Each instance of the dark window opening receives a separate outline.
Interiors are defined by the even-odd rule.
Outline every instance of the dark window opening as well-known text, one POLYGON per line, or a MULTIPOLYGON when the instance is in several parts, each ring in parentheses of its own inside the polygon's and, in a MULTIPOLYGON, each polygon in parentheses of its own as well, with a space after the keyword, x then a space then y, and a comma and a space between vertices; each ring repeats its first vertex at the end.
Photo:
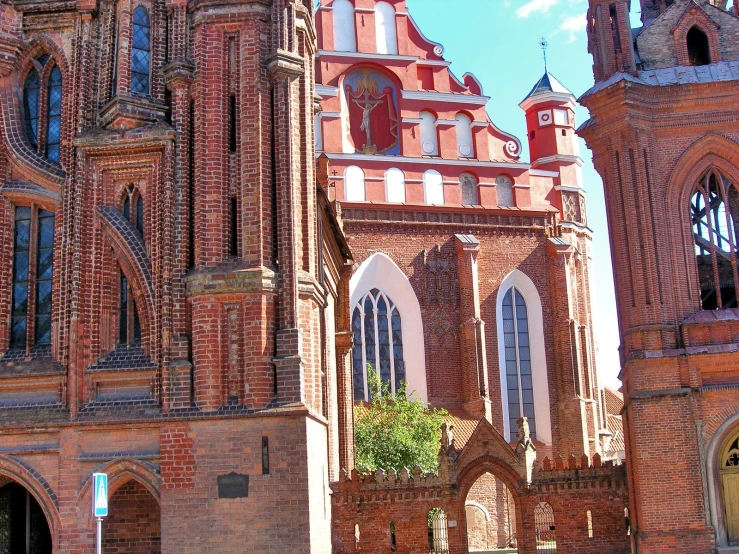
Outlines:
POLYGON ((699 280, 702 309, 707 310, 737 307, 737 288, 739 290, 736 245, 736 216, 739 211, 739 191, 718 172, 712 171, 701 179, 691 199, 691 221, 694 238, 696 260, 699 280))
POLYGON ((233 257, 238 257, 238 211, 237 198, 235 197, 230 198, 229 217, 229 255, 233 257))
POLYGON ((52 211, 38 210, 36 286, 35 339, 35 345, 51 345, 52 284, 53 270, 53 250, 55 215, 52 211))
POLYGON ((236 116, 236 96, 232 94, 229 98, 229 148, 230 152, 236 152, 237 148, 237 131, 236 127, 237 123, 236 116))
POLYGON ((609 12, 610 12, 611 29, 613 42, 614 46, 614 51, 618 53, 622 51, 619 30, 619 25, 617 9, 615 4, 611 4, 609 12))
POLYGON ((561 132, 562 136, 567 136, 567 134, 566 129, 562 129, 561 132))
POLYGON ((393 521, 390 525, 390 531, 391 547, 391 551, 395 552, 397 549, 397 544, 396 535, 395 524, 393 521))
POLYGON ((534 140, 536 135, 535 136, 535 131, 531 131, 529 135, 530 140, 534 140))
POLYGON ((27 132, 29 141, 34 148, 38 148, 38 129, 39 111, 40 81, 39 76, 36 70, 32 68, 27 77, 24 86, 24 104, 27 132))
POLYGON ((262 437, 262 465, 263 475, 267 475, 270 473, 269 462, 269 444, 268 437, 262 437))
POLYGON ((707 35, 698 28, 694 26, 688 31, 687 38, 687 45, 689 61, 690 65, 695 66, 707 65, 711 63, 709 44, 707 35))
POLYGON ((143 238, 144 232, 144 205, 143 198, 139 195, 136 202, 136 218, 135 225, 136 229, 140 232, 143 238))
POLYGON ((15 212, 14 265, 13 274, 13 287, 11 341, 11 347, 20 348, 26 348, 27 336, 28 297, 29 289, 29 265, 31 218, 31 207, 16 207, 15 212))
POLYGON ((133 23, 131 65, 131 91, 148 95, 150 91, 150 65, 151 61, 150 42, 150 22, 149 15, 146 9, 140 6, 134 10, 133 17, 133 23))
POLYGON ((135 301, 132 297, 132 288, 126 276, 121 269, 120 276, 119 344, 129 346, 140 343, 141 339, 141 328, 139 316, 135 301))

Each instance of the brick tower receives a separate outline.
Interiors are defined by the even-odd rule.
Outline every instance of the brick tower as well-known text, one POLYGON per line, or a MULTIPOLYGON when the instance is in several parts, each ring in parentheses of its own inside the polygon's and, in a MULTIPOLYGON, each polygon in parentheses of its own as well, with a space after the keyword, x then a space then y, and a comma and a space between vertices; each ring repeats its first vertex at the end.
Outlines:
POLYGON ((739 542, 739 520, 737 462, 739 355, 737 249, 739 123, 739 54, 737 2, 700 0, 641 0, 642 27, 630 29, 627 1, 591 0, 588 15, 588 45, 593 57, 595 85, 580 98, 592 116, 579 130, 594 153, 595 166, 603 178, 609 221, 621 337, 621 355, 628 476, 631 495, 630 519, 635 550, 641 554, 731 552, 739 542))
POLYGON ((0 514, 3 525, 0 549, 29 537, 40 537, 31 552, 69 553, 93 550, 94 524, 90 516, 90 475, 94 470, 109 473, 111 514, 104 524, 104 548, 130 552, 328 552, 330 546, 329 469, 342 457, 337 430, 347 381, 335 361, 348 353, 345 263, 349 252, 325 193, 316 186, 313 136, 315 35, 312 0, 269 0, 234 2, 93 0, 68 3, 42 1, 2 5, 0 81, 0 427, 0 514))

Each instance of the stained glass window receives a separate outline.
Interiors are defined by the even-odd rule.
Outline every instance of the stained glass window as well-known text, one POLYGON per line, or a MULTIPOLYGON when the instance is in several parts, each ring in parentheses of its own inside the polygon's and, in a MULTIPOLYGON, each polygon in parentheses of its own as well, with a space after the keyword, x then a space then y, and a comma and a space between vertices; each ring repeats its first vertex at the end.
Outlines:
POLYGON ((367 379, 367 372, 370 368, 376 372, 383 382, 388 384, 393 395, 402 388, 405 381, 405 368, 403 356, 402 323, 400 314, 391 299, 376 287, 363 297, 354 309, 352 317, 352 328, 354 343, 352 356, 353 364, 353 388, 355 401, 369 400, 370 396, 367 379))
POLYGON ((131 71, 131 90, 138 93, 149 94, 150 88, 150 63, 151 59, 150 44, 150 21, 148 12, 144 7, 140 6, 134 10, 133 17, 133 33, 132 48, 131 71))
POLYGON ((52 292, 53 272, 54 213, 36 207, 18 206, 15 210, 15 223, 13 265, 13 280, 11 320, 11 347, 23 349, 37 345, 49 345, 51 341, 52 292), (29 304, 30 291, 34 291, 35 301, 29 304), (28 323, 33 321, 33 333, 28 332, 28 323), (32 271, 31 260, 35 260, 35 270, 32 271))
POLYGON ((62 105, 62 72, 49 55, 44 55, 35 60, 35 66, 29 72, 25 80, 23 90, 23 104, 27 138, 32 147, 42 153, 50 160, 56 163, 60 162, 61 127, 62 105), (40 75, 48 75, 44 84, 40 75), (46 106, 46 110, 42 111, 40 106, 46 106), (51 71, 47 71, 51 65, 51 71))
POLYGON ((527 307, 523 297, 517 289, 512 287, 505 295, 502 308, 504 338, 509 427, 511 431, 511 438, 516 438, 518 427, 517 420, 523 416, 527 416, 532 438, 536 438, 536 431, 531 358, 527 307))

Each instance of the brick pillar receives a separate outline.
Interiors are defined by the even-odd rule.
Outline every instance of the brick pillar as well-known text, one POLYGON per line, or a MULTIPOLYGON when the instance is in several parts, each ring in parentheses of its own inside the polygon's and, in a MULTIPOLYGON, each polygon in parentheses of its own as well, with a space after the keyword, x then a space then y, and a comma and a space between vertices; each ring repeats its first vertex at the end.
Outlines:
POLYGON ((472 235, 456 235, 457 266, 460 291, 460 327, 464 397, 464 407, 470 413, 492 422, 492 415, 489 391, 484 322, 481 317, 477 259, 480 248, 480 242, 472 235))
POLYGON ((354 451, 353 400, 351 351, 353 342, 351 330, 349 284, 352 270, 351 265, 346 265, 342 270, 338 293, 338 300, 336 308, 337 320, 337 332, 335 336, 337 383, 339 430, 339 457, 340 469, 353 469, 355 464, 354 451))

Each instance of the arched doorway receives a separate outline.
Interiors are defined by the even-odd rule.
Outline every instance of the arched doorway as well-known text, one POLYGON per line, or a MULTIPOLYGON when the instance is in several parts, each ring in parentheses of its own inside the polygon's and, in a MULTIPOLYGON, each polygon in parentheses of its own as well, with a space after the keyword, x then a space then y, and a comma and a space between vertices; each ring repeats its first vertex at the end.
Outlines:
POLYGON ((15 482, 9 482, 0 488, 0 553, 7 554, 52 554, 52 539, 49 524, 43 511, 37 500, 26 488, 15 482))
POLYGON ((469 552, 517 553, 516 507, 513 495, 505 483, 491 473, 487 472, 478 478, 469 490, 465 502, 465 509, 467 525, 467 537, 469 552))
POLYGON ((147 488, 132 478, 116 489, 109 500, 109 515, 103 523, 103 551, 107 554, 161 554, 161 522, 160 509, 158 501, 147 488))
POLYGON ((734 434, 723 451, 721 459, 721 478, 724 508, 729 546, 739 545, 739 434, 734 434))

